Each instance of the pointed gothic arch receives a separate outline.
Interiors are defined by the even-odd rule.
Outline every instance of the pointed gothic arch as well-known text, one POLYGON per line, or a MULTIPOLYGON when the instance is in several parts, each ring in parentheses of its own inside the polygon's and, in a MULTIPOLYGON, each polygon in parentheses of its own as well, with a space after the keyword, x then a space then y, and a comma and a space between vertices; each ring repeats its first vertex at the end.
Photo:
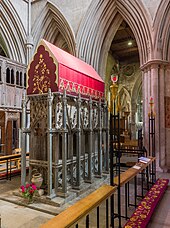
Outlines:
POLYGON ((170 2, 168 1, 161 1, 156 13, 154 22, 155 34, 156 34, 154 42, 155 50, 155 59, 161 59, 166 61, 170 61, 170 19, 169 21, 170 15, 170 2))
POLYGON ((136 73, 136 80, 133 88, 131 98, 132 96, 131 104, 132 106, 137 105, 137 99, 141 90, 142 90, 142 81, 141 72, 139 71, 137 75, 136 73))
POLYGON ((3 36, 2 38, 2 34, 0 34, 0 55, 1 55, 8 58, 9 56, 8 49, 5 42, 4 41, 3 36))
POLYGON ((8 57, 13 60, 17 61, 21 63, 25 63, 26 61, 25 41, 26 39, 26 32, 19 16, 10 1, 4 0, 6 1, 1 1, 1 38, 2 36, 1 44, 6 51, 8 57))
POLYGON ((133 1, 125 1, 121 0, 109 1, 110 0, 101 1, 93 0, 80 26, 77 36, 77 49, 79 58, 83 59, 88 63, 92 65, 100 75, 100 76, 104 78, 106 66, 107 57, 110 46, 116 32, 122 21, 125 20, 129 25, 134 35, 138 45, 140 61, 141 66, 152 58, 152 51, 153 51, 151 35, 151 19, 148 13, 145 9, 141 1, 131 0, 133 1))
POLYGON ((130 111, 131 109, 131 96, 128 90, 124 86, 120 85, 120 87, 118 93, 121 99, 120 98, 120 103, 122 111, 130 111), (128 110, 125 110, 126 109, 128 110))
POLYGON ((35 47, 36 47, 40 39, 43 38, 63 49, 74 55, 76 55, 75 46, 75 38, 74 33, 71 27, 71 26, 62 13, 56 6, 51 3, 47 2, 46 5, 39 16, 38 15, 39 20, 37 20, 32 29, 32 33, 35 43, 35 47))

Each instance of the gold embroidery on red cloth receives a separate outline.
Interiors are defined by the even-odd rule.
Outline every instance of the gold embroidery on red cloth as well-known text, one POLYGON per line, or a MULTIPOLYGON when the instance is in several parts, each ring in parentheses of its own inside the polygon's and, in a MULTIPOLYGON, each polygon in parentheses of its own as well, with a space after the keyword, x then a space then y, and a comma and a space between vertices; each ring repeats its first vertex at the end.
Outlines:
POLYGON ((59 85, 60 90, 66 89, 69 92, 82 93, 80 94, 91 96, 95 98, 96 99, 102 98, 104 97, 104 93, 98 91, 88 87, 80 85, 80 84, 73 82, 70 81, 65 79, 60 79, 60 87, 59 85))
POLYGON ((160 189, 164 187, 167 181, 165 180, 161 180, 157 181, 157 185, 153 186, 149 193, 144 199, 146 201, 141 202, 141 206, 140 204, 137 209, 132 216, 125 226, 125 228, 127 228, 142 227, 138 224, 142 224, 142 222, 146 219, 149 214, 151 210, 152 203, 153 203, 160 193, 160 190, 159 192, 158 188, 160 189), (160 186, 161 183, 161 188, 160 186))
POLYGON ((139 216, 134 216, 130 218, 130 221, 134 221, 138 220, 139 216))
POLYGON ((39 62, 36 66, 34 71, 33 84, 33 94, 37 89, 39 92, 39 94, 43 94, 43 93, 48 91, 48 87, 49 89, 51 84, 49 76, 50 72, 46 65, 44 61, 43 55, 41 53, 39 57, 39 62))

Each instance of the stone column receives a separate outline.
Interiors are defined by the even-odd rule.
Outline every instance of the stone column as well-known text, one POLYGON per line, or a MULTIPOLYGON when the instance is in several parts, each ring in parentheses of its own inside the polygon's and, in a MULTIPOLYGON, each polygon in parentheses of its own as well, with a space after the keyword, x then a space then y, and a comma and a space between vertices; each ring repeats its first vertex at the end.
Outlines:
POLYGON ((65 197, 67 194, 67 136, 68 132, 66 124, 67 109, 67 105, 66 90, 64 90, 63 95, 62 107, 63 109, 63 116, 62 121, 63 121, 62 138, 62 192, 64 195, 65 197))
POLYGON ((105 132, 104 135, 104 160, 105 172, 108 173, 109 171, 109 124, 108 113, 109 115, 108 108, 106 103, 105 101, 104 108, 104 132, 105 132))
POLYGON ((52 141, 54 142, 52 142, 53 146, 53 159, 54 165, 55 165, 53 174, 54 176, 54 188, 55 194, 57 194, 58 188, 58 169, 55 167, 58 165, 59 155, 59 137, 58 133, 54 132, 52 137, 53 137, 52 141))
POLYGON ((25 132, 26 126, 26 109, 27 105, 25 92, 23 93, 22 102, 22 116, 21 133, 21 185, 25 185, 26 179, 26 136, 25 132))
POLYGON ((81 110, 81 97, 79 92, 77 103, 77 121, 76 138, 76 184, 75 188, 78 189, 80 189, 81 175, 80 177, 81 171, 81 118, 80 114, 81 110))
POLYGON ((49 89, 48 93, 48 97, 47 102, 48 100, 48 105, 47 122, 48 120, 47 125, 47 146, 48 162, 48 197, 51 198, 55 197, 55 195, 52 188, 52 183, 53 185, 52 180, 53 182, 52 177, 52 173, 53 175, 52 170, 53 172, 52 167, 52 161, 53 163, 52 154, 52 107, 53 97, 51 93, 51 89, 49 89))
POLYGON ((27 39, 26 44, 27 52, 27 56, 26 61, 27 59, 27 63, 28 65, 32 56, 33 42, 33 38, 31 32, 31 0, 29 0, 28 3, 28 18, 27 22, 28 20, 27 31, 27 39))
POLYGON ((2 63, 2 67, 1 72, 2 72, 1 76, 2 78, 2 82, 3 82, 1 86, 1 92, 0 90, 1 96, 1 104, 2 106, 6 106, 6 72, 7 66, 6 65, 6 61, 3 60, 2 63))
MULTIPOLYGON (((73 135, 74 135, 72 131, 68 131, 68 157, 69 155, 68 159, 70 160, 70 158, 72 162, 73 160, 73 135)), ((70 166, 71 178, 71 184, 74 189, 74 184, 73 186, 74 182, 74 178, 73 174, 74 170, 74 166, 73 161, 70 166)))
POLYGON ((158 97, 160 102, 159 109, 160 115, 159 113, 160 119, 159 117, 160 125, 160 133, 159 137, 160 143, 160 147, 158 151, 158 155, 159 159, 158 158, 159 164, 159 166, 162 167, 165 165, 165 143, 166 145, 165 136, 165 66, 163 65, 162 64, 159 68, 159 97, 158 97))
POLYGON ((89 105, 89 125, 88 140, 88 148, 89 146, 88 153, 88 179, 86 181, 90 183, 92 183, 92 160, 93 144, 93 135, 92 120, 92 99, 90 96, 89 105))
POLYGON ((170 76, 169 78, 170 72, 170 65, 162 65, 160 68, 160 98, 159 98, 161 102, 160 109, 160 139, 159 158, 159 164, 161 168, 162 168, 164 172, 167 172, 168 168, 166 167, 170 167, 170 140, 169 142, 170 134, 170 128, 169 115, 170 91, 170 76))
POLYGON ((131 139, 134 140, 136 139, 136 128, 135 117, 137 104, 134 102, 132 103, 131 116, 131 139))
MULTIPOLYGON (((167 81, 165 86, 165 79, 166 75, 165 71, 165 67, 168 63, 158 60, 154 60, 149 62, 148 62, 142 70, 144 70, 143 87, 143 93, 144 99, 143 103, 144 107, 144 144, 147 149, 148 149, 148 144, 149 134, 148 130, 149 122, 148 112, 150 111, 149 108, 149 103, 150 97, 153 97, 154 105, 153 111, 156 113, 155 118, 155 148, 156 156, 157 168, 159 167, 163 168, 165 166, 166 160, 166 137, 165 118, 165 96, 166 86, 168 86, 169 82, 167 81)), ((169 78, 168 76, 167 79, 169 78)))
POLYGON ((143 97, 143 127, 144 137, 143 141, 146 148, 147 150, 148 148, 148 123, 149 125, 148 116, 148 108, 150 93, 150 71, 148 68, 144 70, 142 76, 142 81, 143 81, 142 85, 143 85, 142 91, 143 97))
POLYGON ((155 118, 155 151, 156 149, 155 154, 157 158, 156 160, 157 164, 159 160, 158 153, 159 155, 159 149, 160 143, 159 139, 160 131, 160 127, 159 123, 160 119, 159 115, 160 113, 159 106, 160 108, 159 92, 159 64, 157 63, 155 63, 151 65, 151 97, 153 97, 154 102, 154 106, 153 111, 156 113, 155 118))
POLYGON ((129 128, 128 130, 129 126, 129 122, 128 119, 130 112, 128 111, 124 111, 125 123, 125 130, 124 135, 128 135, 128 132, 129 128))
POLYGON ((98 177, 101 177, 102 173, 102 129, 101 114, 101 100, 100 98, 98 105, 98 177))

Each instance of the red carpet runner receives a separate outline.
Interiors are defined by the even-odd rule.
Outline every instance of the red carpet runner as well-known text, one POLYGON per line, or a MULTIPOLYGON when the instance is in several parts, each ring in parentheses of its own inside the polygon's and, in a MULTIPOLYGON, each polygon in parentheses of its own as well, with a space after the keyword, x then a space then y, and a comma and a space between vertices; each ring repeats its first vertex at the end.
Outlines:
POLYGON ((156 182, 148 192, 137 208, 128 221, 124 226, 126 228, 146 228, 147 224, 148 224, 151 217, 159 201, 163 195, 167 187, 169 180, 167 179, 158 179, 156 182))

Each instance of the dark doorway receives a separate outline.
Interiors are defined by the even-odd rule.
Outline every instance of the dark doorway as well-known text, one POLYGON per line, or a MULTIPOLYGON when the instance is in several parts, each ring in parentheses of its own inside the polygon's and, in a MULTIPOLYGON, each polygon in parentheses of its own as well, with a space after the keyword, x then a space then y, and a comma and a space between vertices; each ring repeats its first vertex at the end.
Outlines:
POLYGON ((6 154, 8 155, 12 154, 13 150, 18 147, 18 132, 17 121, 15 120, 8 120, 7 124, 6 135, 6 154))

